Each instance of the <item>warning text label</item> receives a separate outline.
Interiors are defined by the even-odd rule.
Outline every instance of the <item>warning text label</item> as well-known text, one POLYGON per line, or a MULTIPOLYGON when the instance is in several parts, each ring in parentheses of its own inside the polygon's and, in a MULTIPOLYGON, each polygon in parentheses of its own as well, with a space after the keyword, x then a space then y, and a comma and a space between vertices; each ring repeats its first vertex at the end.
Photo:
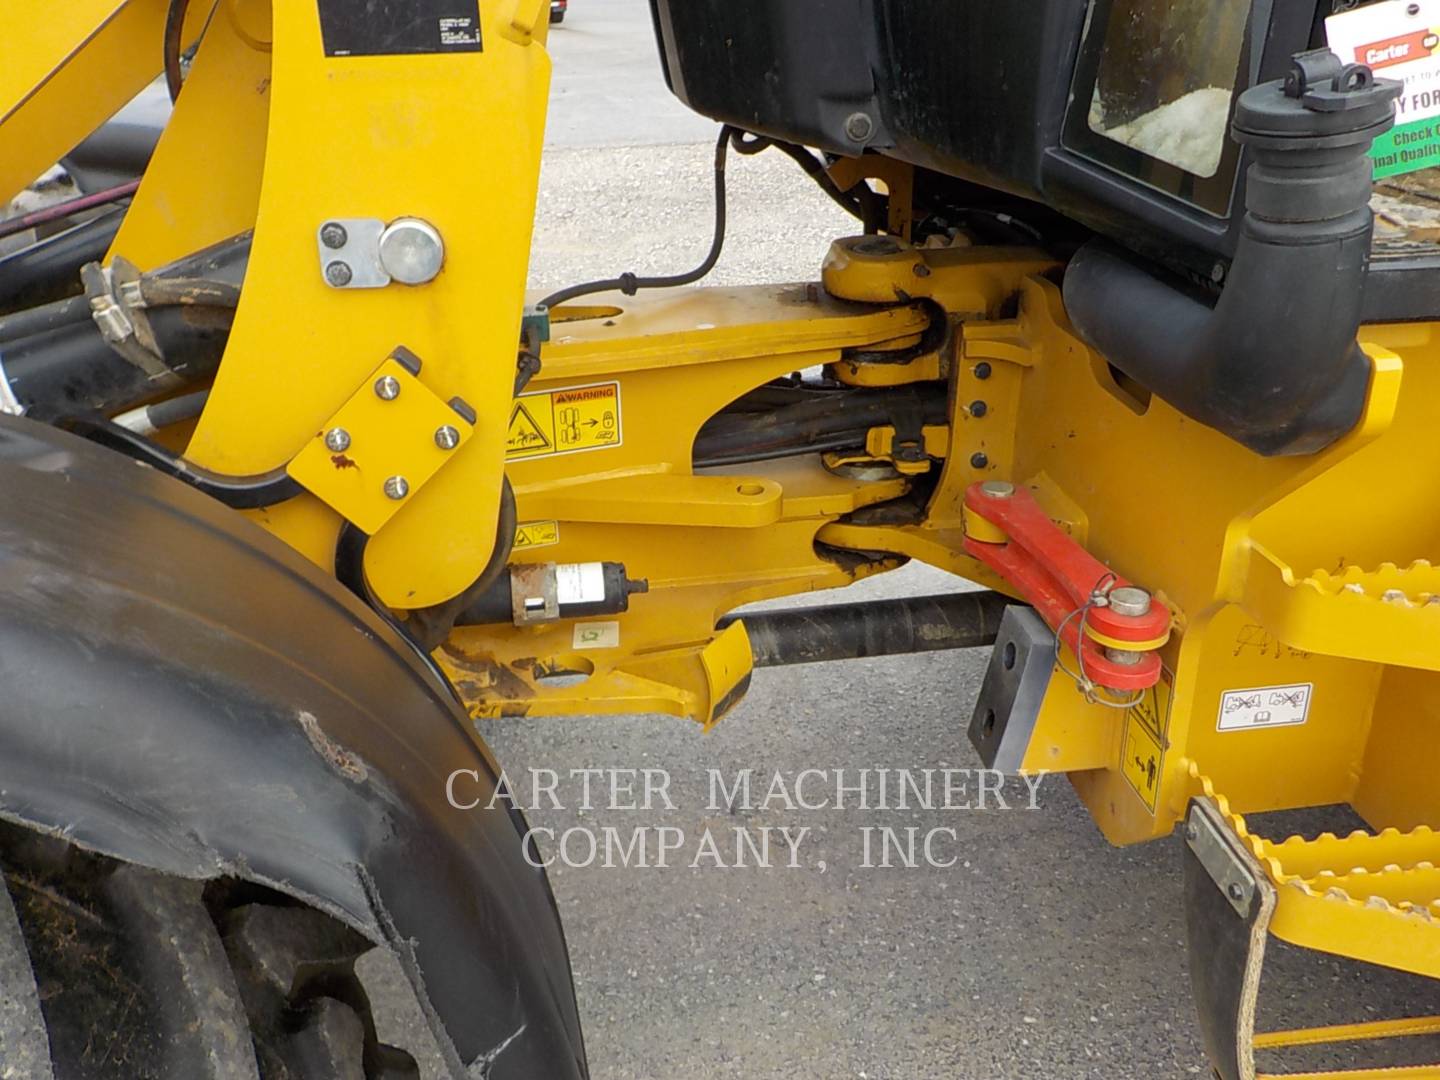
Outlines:
POLYGON ((507 432, 507 460, 520 459, 609 448, 622 443, 620 389, 617 382, 524 394, 512 406, 507 432))

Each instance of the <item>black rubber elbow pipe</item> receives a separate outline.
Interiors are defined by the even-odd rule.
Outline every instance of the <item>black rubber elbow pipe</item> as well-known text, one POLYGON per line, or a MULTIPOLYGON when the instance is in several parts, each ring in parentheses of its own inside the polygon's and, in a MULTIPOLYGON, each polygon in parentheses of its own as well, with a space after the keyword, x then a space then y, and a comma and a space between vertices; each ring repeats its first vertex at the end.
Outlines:
POLYGON ((1246 90, 1237 104, 1232 136, 1250 148, 1246 209, 1232 266, 1218 303, 1101 240, 1087 243, 1068 265, 1062 286, 1066 308, 1076 330, 1114 366, 1183 413, 1265 456, 1310 454, 1324 448, 1352 428, 1361 416, 1372 367, 1356 342, 1372 229, 1370 144, 1391 125, 1398 82, 1374 79, 1367 67, 1343 64, 1327 49, 1298 55, 1288 78, 1246 90))

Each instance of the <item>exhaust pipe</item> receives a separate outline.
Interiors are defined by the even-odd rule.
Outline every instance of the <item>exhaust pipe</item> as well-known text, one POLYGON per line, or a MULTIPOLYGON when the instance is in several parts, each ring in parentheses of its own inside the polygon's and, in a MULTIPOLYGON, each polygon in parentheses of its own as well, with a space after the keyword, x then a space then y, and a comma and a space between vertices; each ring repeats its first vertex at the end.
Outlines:
POLYGON ((1365 65, 1344 65, 1331 51, 1323 49, 1296 55, 1288 78, 1251 87, 1238 101, 1231 135, 1250 150, 1245 216, 1228 280, 1217 302, 1100 240, 1083 246, 1066 269, 1062 292, 1069 317, 1080 335, 1118 369, 1185 414, 1265 456, 1309 454, 1326 447, 1357 424, 1368 388, 1372 366, 1356 342, 1372 230, 1370 145, 1391 124, 1400 82, 1375 78, 1365 65))

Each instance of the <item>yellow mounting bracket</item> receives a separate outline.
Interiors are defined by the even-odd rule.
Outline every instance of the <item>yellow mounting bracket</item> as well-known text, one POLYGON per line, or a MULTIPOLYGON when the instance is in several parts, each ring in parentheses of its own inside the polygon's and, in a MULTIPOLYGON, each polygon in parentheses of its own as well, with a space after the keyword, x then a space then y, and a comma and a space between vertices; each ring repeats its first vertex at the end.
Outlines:
POLYGON ((433 476, 457 454, 473 433, 475 413, 458 397, 447 403, 419 380, 420 360, 401 346, 390 355, 312 437, 288 465, 287 472, 295 480, 367 534, 373 535, 433 476))

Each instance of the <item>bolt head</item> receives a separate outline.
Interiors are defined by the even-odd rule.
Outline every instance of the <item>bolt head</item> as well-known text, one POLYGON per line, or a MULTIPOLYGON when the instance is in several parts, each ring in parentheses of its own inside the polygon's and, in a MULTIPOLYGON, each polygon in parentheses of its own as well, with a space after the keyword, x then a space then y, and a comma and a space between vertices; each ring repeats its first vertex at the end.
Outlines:
POLYGON ((376 380, 374 384, 374 391, 380 399, 388 401, 396 399, 401 391, 401 385, 395 377, 390 375, 385 375, 376 380))
POLYGON ((989 362, 985 361, 980 361, 974 366, 973 373, 976 379, 981 380, 985 380, 989 378, 992 372, 992 368, 989 362))
POLYGON ((979 418, 984 417, 988 411, 988 406, 986 402, 982 400, 977 400, 972 402, 969 407, 969 411, 972 417, 979 418))
POLYGON ((460 440, 460 435, 457 429, 450 425, 443 425, 434 432, 434 440, 436 445, 443 450, 452 450, 457 446, 460 440))
POLYGON ((410 489, 408 482, 404 477, 398 475, 387 478, 384 483, 383 488, 385 495, 392 500, 402 500, 408 496, 410 489))
POLYGON ((1014 493, 1015 489, 1013 484, 1005 481, 994 480, 981 483, 981 493, 991 498, 1010 498, 1014 493))
POLYGON ((977 469, 982 469, 988 467, 989 461, 988 456, 983 452, 976 452, 971 455, 970 462, 971 467, 977 469))
POLYGON ((874 134, 874 120, 869 114, 862 111, 857 111, 846 118, 844 128, 846 136, 852 141, 858 143, 867 142, 874 134))
POLYGON ((344 226, 336 222, 328 222, 320 229, 320 238, 323 245, 329 249, 336 250, 343 248, 348 241, 348 233, 344 226))
POLYGON ((1199 833, 1198 826, 1193 822, 1188 822, 1185 827, 1185 835, 1188 840, 1194 842, 1198 837, 1199 833))
POLYGON ((353 278, 353 271, 347 263, 339 260, 335 260, 326 265, 324 273, 326 282, 333 287, 342 288, 348 285, 353 278))
POLYGON ((428 223, 416 218, 401 218, 390 224, 381 235, 379 242, 379 257, 382 268, 394 281, 408 285, 421 285, 433 280, 441 271, 444 260, 444 243, 438 230, 428 223))
POLYGON ((1226 276, 1226 268, 1224 263, 1218 261, 1212 266, 1210 275, 1211 279, 1214 283, 1219 284, 1223 282, 1226 276))
POLYGON ((351 436, 344 428, 334 427, 325 432, 324 441, 328 450, 337 453, 347 450, 351 444, 351 436))
POLYGON ((1244 898, 1244 888, 1239 882, 1231 882, 1227 888, 1227 894, 1232 900, 1238 901, 1244 898))

